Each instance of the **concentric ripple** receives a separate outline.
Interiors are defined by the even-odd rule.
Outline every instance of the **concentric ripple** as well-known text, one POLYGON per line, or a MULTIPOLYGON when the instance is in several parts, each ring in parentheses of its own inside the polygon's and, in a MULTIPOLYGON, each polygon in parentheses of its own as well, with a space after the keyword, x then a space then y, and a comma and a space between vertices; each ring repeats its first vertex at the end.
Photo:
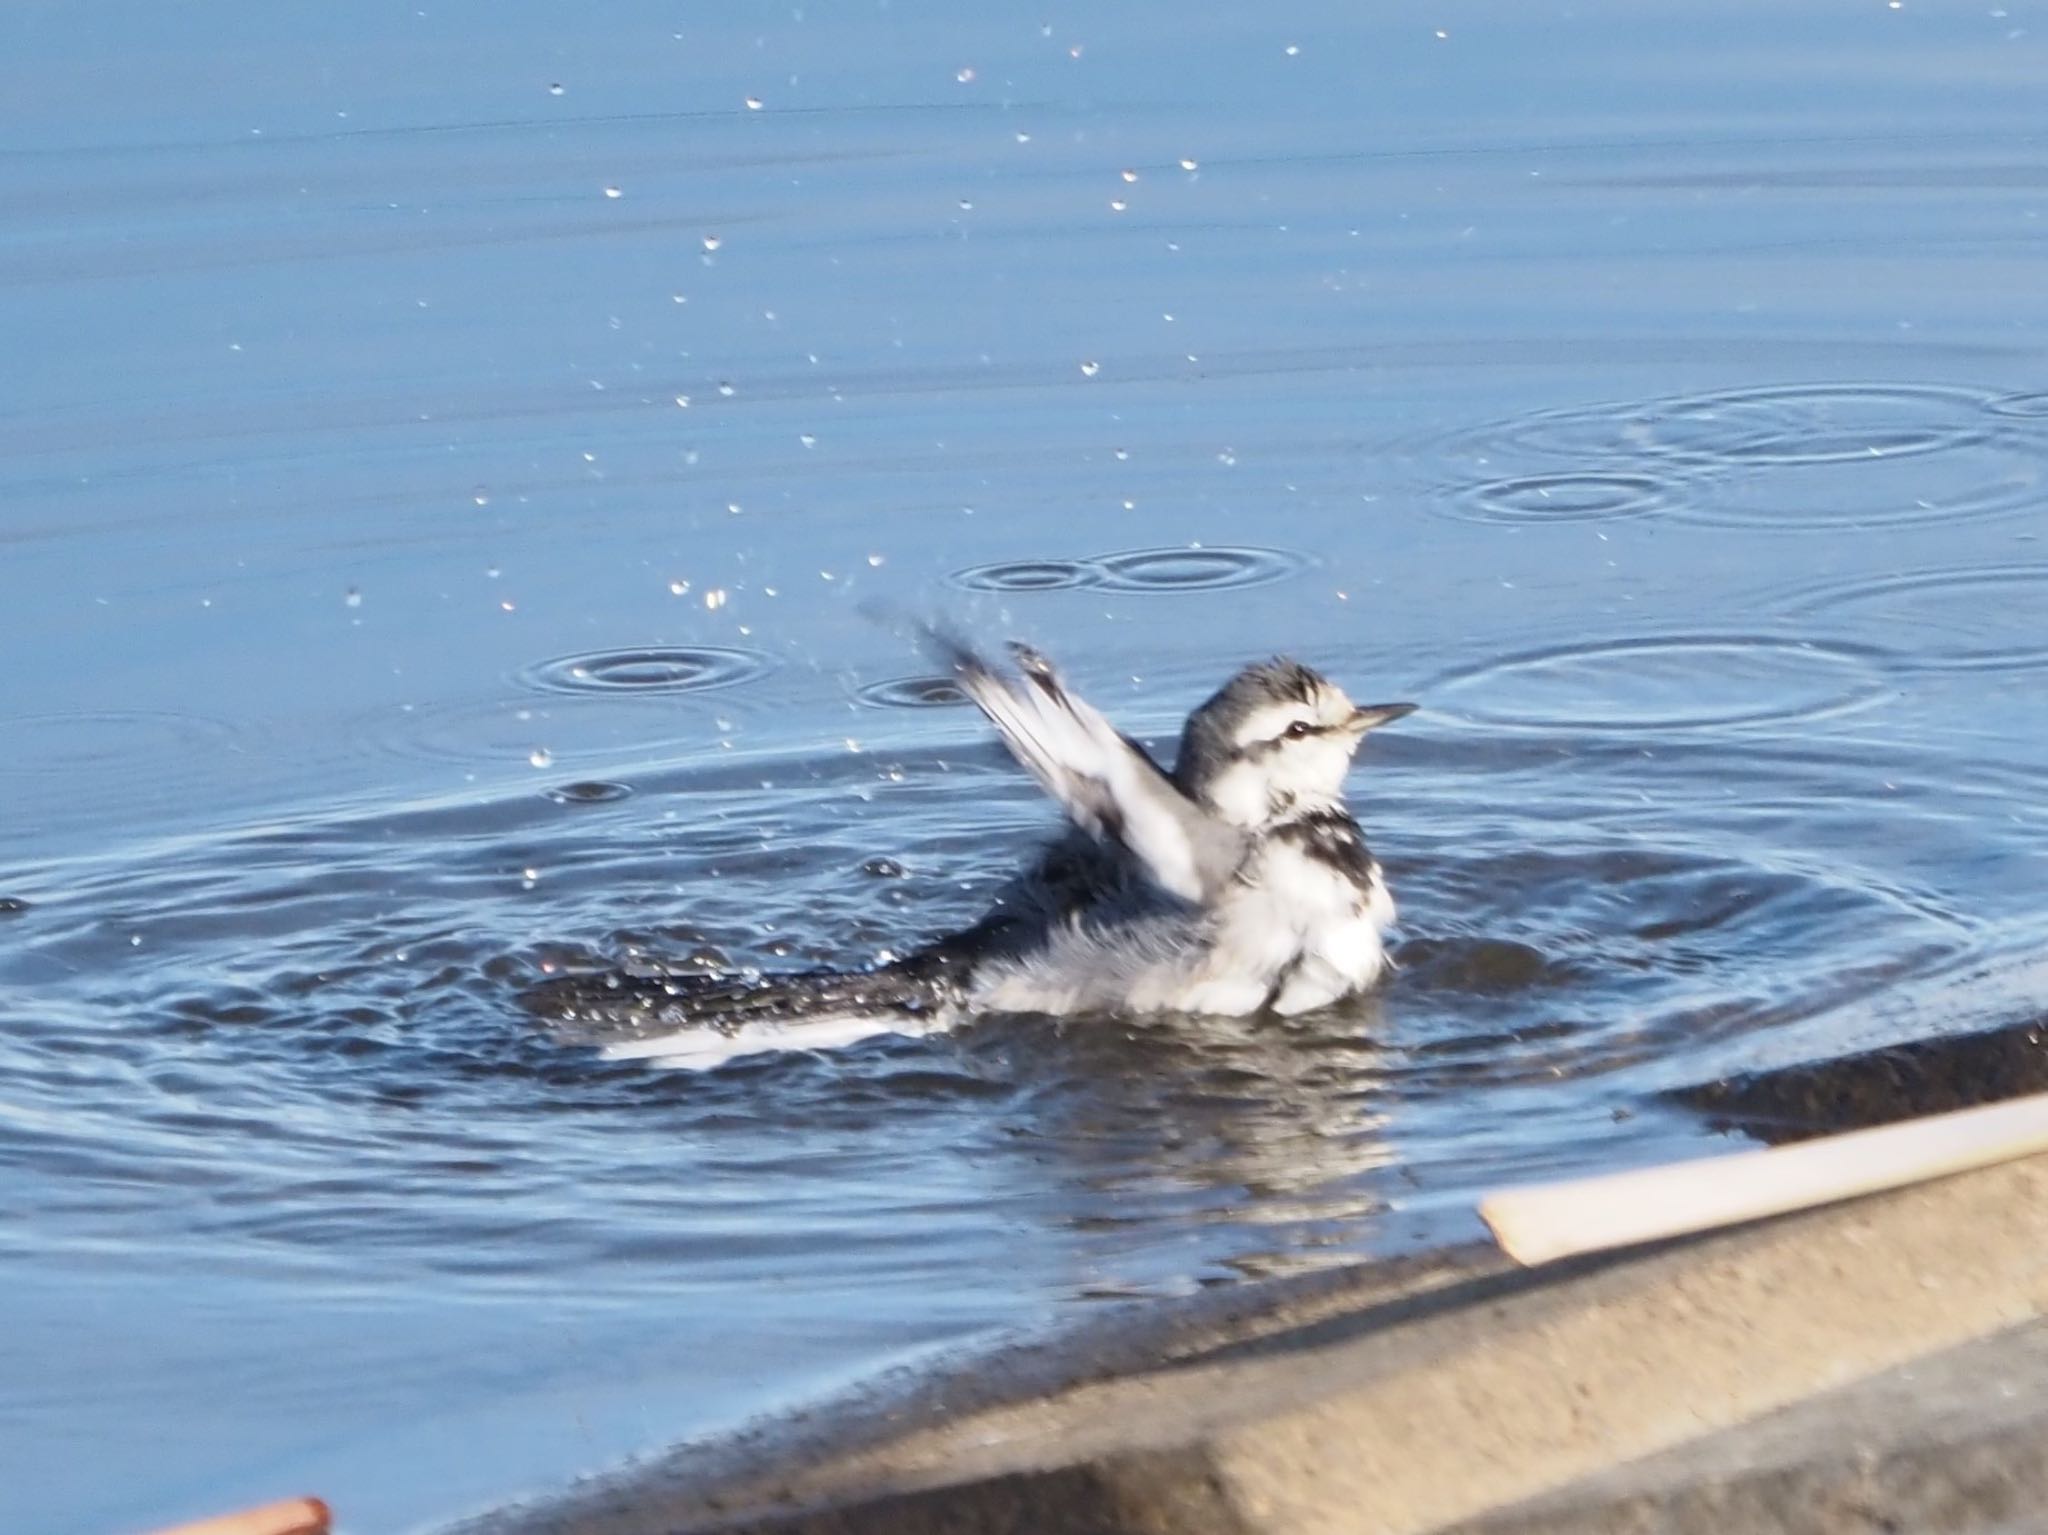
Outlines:
POLYGON ((1052 559, 1003 562, 972 567, 955 573, 951 578, 956 584, 975 591, 1020 592, 1096 588, 1118 592, 1152 594, 1242 588, 1278 581, 1301 570, 1307 562, 1299 555, 1269 548, 1193 545, 1177 547, 1131 550, 1082 559, 1052 559))
POLYGON ((1927 570, 1861 579, 1809 591, 1789 611, 1800 616, 1826 615, 1836 621, 1861 619, 1898 650, 1902 667, 1931 671, 2028 670, 2048 667, 2048 629, 2041 616, 2048 611, 2048 564, 1927 570))
POLYGON ((1988 434, 1981 417, 1984 397, 1979 392, 1935 386, 1898 384, 1864 385, 1814 384, 1745 389, 1667 401, 1664 424, 1682 455, 1753 464, 1810 465, 1934 453, 1979 441, 1988 434))
POLYGON ((1094 562, 1086 560, 1039 559, 997 562, 968 568, 954 573, 951 578, 957 585, 973 590, 1011 593, 1076 589, 1100 584, 1104 572, 1094 562))
POLYGON ((1105 573, 1100 584, 1106 589, 1122 592, 1166 593, 1251 587, 1281 580, 1299 571, 1307 563, 1298 555, 1268 548, 1193 546, 1129 551, 1101 556, 1095 561, 1105 573))
POLYGON ((545 769, 559 764, 711 745, 721 738, 719 723, 695 711, 653 709, 627 698, 517 698, 398 706, 379 709, 356 723, 354 736, 384 754, 432 763, 545 769))
POLYGON ((1998 416, 2031 420, 2048 418, 2048 391, 2032 391, 2005 395, 1987 402, 1985 409, 1998 416))
POLYGON ((856 690, 856 695, 862 702, 875 707, 910 709, 948 708, 965 705, 968 701, 956 683, 946 678, 932 677, 904 677, 866 685, 856 690))
POLYGON ((1433 705, 1476 722, 1516 728, 1600 731, 1682 730, 1782 724, 1833 715, 1871 702, 1883 692, 1874 650, 1770 636, 1737 635, 1612 640, 1532 651, 1437 677, 1425 690, 1433 705))
POLYGON ((1987 397, 1982 391, 1934 385, 1824 383, 1754 387, 1636 402, 1616 402, 1539 412, 1500 423, 1480 434, 1482 442, 1553 458, 1600 462, 1641 457, 1664 458, 1705 466, 1808 465, 1936 453, 1984 440, 1992 431, 1984 416, 1987 397))
POLYGON ((517 677, 522 684, 540 691, 564 693, 668 693, 709 691, 757 679, 773 669, 773 659, 755 651, 721 647, 652 647, 637 649, 580 653, 547 660, 522 670, 517 677))
POLYGON ((1959 453, 1913 457, 1900 462, 1886 456, 1761 463, 1749 473, 1706 486, 1686 507, 1687 520, 1713 526, 1781 531, 1903 527, 1924 524, 1947 524, 2022 510, 2048 498, 2043 459, 2018 449, 1985 443, 1959 453))
POLYGON ((0 721, 9 748, 0 755, 0 774, 31 776, 66 776, 112 762, 150 763, 157 770, 170 761, 247 748, 247 728, 217 718, 190 713, 166 711, 114 710, 25 716, 0 721))
POLYGON ((1445 502, 1447 511, 1473 521, 1513 524, 1536 524, 1599 521, 1649 515, 1666 509, 1675 502, 1674 487, 1664 480, 1641 474, 1587 472, 1527 475, 1489 481, 1454 491, 1445 502))

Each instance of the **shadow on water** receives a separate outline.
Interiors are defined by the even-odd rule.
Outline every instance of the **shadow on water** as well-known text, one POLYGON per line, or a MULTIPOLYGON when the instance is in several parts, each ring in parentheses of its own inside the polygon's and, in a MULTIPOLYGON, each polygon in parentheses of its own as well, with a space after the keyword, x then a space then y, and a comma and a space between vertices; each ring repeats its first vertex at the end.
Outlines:
POLYGON ((1874 1050, 1735 1076, 1669 1091, 1668 1100, 1705 1114, 1714 1125, 1737 1130, 1773 1145, 1886 1124, 1918 1116, 1946 1113, 2048 1090, 2048 1036, 2042 1019, 2031 1019, 1995 1029, 1904 1042, 1874 1050))

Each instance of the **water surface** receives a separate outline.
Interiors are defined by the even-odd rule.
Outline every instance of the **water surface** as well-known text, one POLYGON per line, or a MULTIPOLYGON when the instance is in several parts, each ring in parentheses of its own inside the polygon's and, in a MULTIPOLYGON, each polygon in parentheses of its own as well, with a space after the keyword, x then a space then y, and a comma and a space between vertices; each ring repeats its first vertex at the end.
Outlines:
POLYGON ((0 699, 0 1265, 0 1524, 21 1535, 132 1527, 317 1487, 361 1530, 407 1530, 918 1360, 1119 1299, 1170 1294, 1471 1236, 1474 1194, 1499 1181, 1716 1149, 1659 1089, 2038 1010, 2048 662, 2040 8, 1539 8, 1473 3, 1368 15, 1316 0, 1215 17, 1154 5, 999 16, 901 2, 852 10, 621 5, 594 19, 518 3, 304 16, 255 6, 15 8, 0 25, 0 615, 11 663, 0 699), (866 963, 965 922, 1048 827, 1047 809, 953 692, 862 610, 875 598, 1041 645, 1122 725, 1156 739, 1243 661, 1286 649, 1365 696, 1419 698, 1426 711, 1373 738, 1354 796, 1403 906, 1402 972, 1380 996, 1306 1020, 1060 1025, 1023 1019, 690 1075, 598 1060, 537 1030, 509 999, 545 963, 647 956, 717 967, 866 963))

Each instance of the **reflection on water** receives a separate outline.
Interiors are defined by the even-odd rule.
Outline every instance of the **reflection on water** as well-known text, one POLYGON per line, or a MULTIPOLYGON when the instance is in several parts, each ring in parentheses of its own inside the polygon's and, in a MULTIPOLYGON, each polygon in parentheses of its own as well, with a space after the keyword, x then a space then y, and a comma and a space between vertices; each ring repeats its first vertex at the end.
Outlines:
POLYGON ((104 29, 34 8, 0 18, 0 615, 12 641, 0 736, 0 1140, 11 1323, 0 1343, 0 1526, 23 1534, 137 1526, 318 1485, 366 1530, 414 1526, 1005 1328, 1055 1326, 1080 1302, 1168 1294, 1470 1235, 1473 1193, 1499 1179, 1638 1161, 1715 1144, 1662 1094, 1709 1078, 2039 1011, 2040 861, 2048 834, 2044 526, 2037 44, 2018 13, 1451 8, 1434 20, 1304 0, 1235 15, 740 8, 686 18, 631 0, 591 26, 524 2, 385 13, 118 10, 104 29), (564 1046, 510 1002, 544 965, 585 962, 709 970, 860 964, 967 922, 1045 830, 1045 808, 946 683, 861 612, 876 604, 1042 645, 1121 726, 1168 749, 1184 712, 1248 659, 1293 651, 1363 696, 1417 696, 1425 712, 1370 747, 1354 797, 1403 907, 1398 974, 1368 1002, 1288 1022, 983 1020, 956 1033, 674 1074, 564 1046))

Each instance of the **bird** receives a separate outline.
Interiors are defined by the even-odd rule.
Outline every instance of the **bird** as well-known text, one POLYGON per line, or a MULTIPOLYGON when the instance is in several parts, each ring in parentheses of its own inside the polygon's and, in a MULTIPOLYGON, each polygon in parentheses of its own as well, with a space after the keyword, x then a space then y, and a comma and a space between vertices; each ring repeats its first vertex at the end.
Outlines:
POLYGON ((523 993, 529 1009, 593 1036, 625 1027, 634 1037, 598 1039, 606 1057, 702 1068, 761 1051, 829 1049, 876 1035, 935 1033, 981 1013, 1026 1013, 1071 1017, 1159 1014, 1296 1015, 1372 988, 1389 966, 1384 937, 1397 912, 1380 866, 1344 799, 1345 779, 1365 735, 1416 710, 1413 702, 1358 705, 1315 669, 1283 656, 1245 666, 1187 717, 1170 770, 1068 687, 1053 663, 1032 646, 1011 644, 1007 671, 950 632, 927 626, 923 638, 1016 758, 1066 814, 1067 828, 1000 891, 987 915, 971 926, 873 968, 729 977, 702 973, 602 973, 553 975, 523 993))

